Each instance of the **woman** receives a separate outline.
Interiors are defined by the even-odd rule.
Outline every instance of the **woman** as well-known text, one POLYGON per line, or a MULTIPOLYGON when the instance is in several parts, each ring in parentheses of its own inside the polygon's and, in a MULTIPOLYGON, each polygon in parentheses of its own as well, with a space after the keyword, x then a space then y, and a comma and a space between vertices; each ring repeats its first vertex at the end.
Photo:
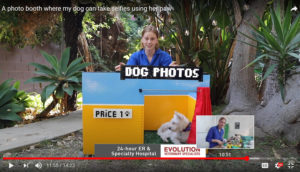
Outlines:
POLYGON ((206 141, 209 142, 209 148, 222 148, 225 141, 223 138, 224 132, 224 127, 226 123, 226 119, 223 117, 222 116, 219 120, 218 125, 210 128, 210 129, 206 137, 206 141))
MULTIPOLYGON (((153 26, 152 25, 148 25, 143 29, 141 43, 142 49, 132 54, 130 58, 127 63, 127 65, 132 65, 153 66, 176 66, 176 62, 172 62, 172 59, 170 55, 166 52, 159 49, 159 44, 158 40, 159 36, 157 29, 153 26)), ((126 65, 124 63, 120 63, 119 65, 115 67, 115 71, 120 71, 122 65, 126 65)))

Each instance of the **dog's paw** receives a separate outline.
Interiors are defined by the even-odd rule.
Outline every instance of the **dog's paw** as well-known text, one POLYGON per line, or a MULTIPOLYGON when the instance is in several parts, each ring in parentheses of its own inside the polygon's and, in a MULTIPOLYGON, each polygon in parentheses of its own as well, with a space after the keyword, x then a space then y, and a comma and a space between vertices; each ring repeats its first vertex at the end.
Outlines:
POLYGON ((166 137, 162 137, 160 138, 164 141, 162 142, 169 142, 168 138, 166 137))
POLYGON ((177 139, 171 139, 171 141, 175 144, 181 144, 181 142, 177 139))
POLYGON ((167 139, 163 139, 164 142, 169 142, 169 140, 167 139))
POLYGON ((172 142, 175 144, 181 144, 181 142, 172 142))

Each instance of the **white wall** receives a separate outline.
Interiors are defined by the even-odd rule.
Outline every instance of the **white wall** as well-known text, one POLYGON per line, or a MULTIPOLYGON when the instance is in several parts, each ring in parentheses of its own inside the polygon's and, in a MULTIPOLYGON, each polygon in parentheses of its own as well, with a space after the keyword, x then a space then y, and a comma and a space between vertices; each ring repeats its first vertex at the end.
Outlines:
POLYGON ((254 119, 252 115, 239 115, 237 118, 237 115, 232 115, 234 116, 227 116, 229 117, 225 119, 228 119, 227 122, 229 125, 229 130, 228 137, 234 136, 234 134, 239 134, 243 136, 254 136, 254 119), (239 122, 240 124, 240 129, 235 129, 235 122, 239 122))

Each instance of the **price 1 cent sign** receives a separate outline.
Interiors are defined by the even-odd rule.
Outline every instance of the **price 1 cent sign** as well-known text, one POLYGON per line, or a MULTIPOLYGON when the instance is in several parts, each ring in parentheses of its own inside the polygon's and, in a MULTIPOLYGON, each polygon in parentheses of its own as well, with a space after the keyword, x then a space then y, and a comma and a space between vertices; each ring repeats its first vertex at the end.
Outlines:
POLYGON ((95 108, 94 111, 94 118, 132 118, 132 109, 113 109, 95 108))

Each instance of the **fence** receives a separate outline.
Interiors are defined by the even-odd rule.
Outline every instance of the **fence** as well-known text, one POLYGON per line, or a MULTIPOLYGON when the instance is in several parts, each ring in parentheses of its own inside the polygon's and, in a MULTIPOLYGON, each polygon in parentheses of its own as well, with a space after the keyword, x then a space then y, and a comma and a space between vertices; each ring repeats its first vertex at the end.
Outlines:
POLYGON ((35 68, 28 64, 33 62, 43 64, 49 66, 48 62, 44 59, 40 52, 42 50, 50 54, 56 55, 56 56, 60 57, 61 47, 57 45, 51 43, 43 46, 37 46, 33 48, 29 46, 22 48, 13 48, 9 50, 0 45, 0 83, 7 79, 20 80, 20 89, 24 90, 28 92, 34 92, 41 93, 43 85, 39 83, 32 83, 24 84, 25 81, 37 74, 34 74, 35 68))

